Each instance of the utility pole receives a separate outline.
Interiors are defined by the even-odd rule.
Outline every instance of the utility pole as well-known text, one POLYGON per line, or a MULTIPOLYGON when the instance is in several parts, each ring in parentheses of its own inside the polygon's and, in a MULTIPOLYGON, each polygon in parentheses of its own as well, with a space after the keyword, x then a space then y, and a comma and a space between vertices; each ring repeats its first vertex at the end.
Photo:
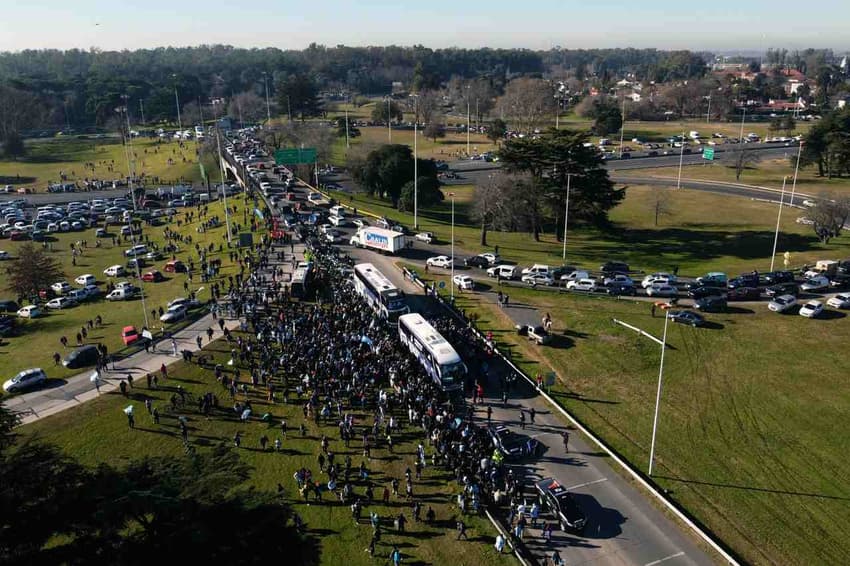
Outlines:
POLYGON ((139 101, 140 107, 141 123, 145 125, 146 122, 144 114, 143 99, 140 98, 139 101))
POLYGON ((652 475, 657 428, 662 390, 663 374, 664 361, 666 349, 666 340, 669 317, 668 311, 664 311, 665 321, 663 334, 662 345, 657 391, 656 403, 654 416, 650 455, 648 470, 648 476, 652 475))
POLYGON ((346 108, 345 113, 345 122, 346 144, 346 148, 348 149, 350 148, 349 133, 349 124, 348 111, 346 108))
POLYGON ((625 110, 626 98, 624 94, 623 99, 621 118, 621 130, 619 150, 620 158, 622 158, 623 150, 624 131, 625 119, 625 110))
POLYGON ((571 174, 567 174, 567 186, 565 208, 564 230, 563 239, 563 249, 562 260, 566 263, 567 229, 568 227, 568 222, 569 200, 571 184, 571 174))

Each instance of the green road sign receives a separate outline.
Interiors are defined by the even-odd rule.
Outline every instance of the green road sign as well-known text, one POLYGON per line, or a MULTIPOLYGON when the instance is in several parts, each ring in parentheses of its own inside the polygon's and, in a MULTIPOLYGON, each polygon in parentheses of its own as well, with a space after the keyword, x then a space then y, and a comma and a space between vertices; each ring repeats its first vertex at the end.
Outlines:
POLYGON ((286 149, 280 149, 275 151, 275 161, 277 165, 286 165, 309 164, 316 162, 317 158, 317 153, 316 148, 288 148, 286 149))
POLYGON ((702 155, 705 160, 713 161, 715 156, 715 148, 711 147, 705 147, 702 155))

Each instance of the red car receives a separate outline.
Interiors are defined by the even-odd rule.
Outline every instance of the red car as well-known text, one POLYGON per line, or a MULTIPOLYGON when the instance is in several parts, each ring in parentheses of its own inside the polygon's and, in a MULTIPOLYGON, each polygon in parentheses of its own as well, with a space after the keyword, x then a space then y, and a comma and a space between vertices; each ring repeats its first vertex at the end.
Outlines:
POLYGON ((160 271, 156 270, 152 270, 142 275, 142 281, 147 282, 160 282, 165 280, 165 278, 160 271))
POLYGON ((164 268, 164 271, 169 272, 186 272, 187 268, 183 262, 179 260, 173 260, 168 262, 167 262, 164 268))
POLYGON ((29 234, 25 231, 14 230, 10 232, 10 240, 14 241, 29 240, 29 234))
POLYGON ((125 345, 129 345, 140 339, 140 335, 134 326, 125 326, 122 331, 122 340, 125 345))

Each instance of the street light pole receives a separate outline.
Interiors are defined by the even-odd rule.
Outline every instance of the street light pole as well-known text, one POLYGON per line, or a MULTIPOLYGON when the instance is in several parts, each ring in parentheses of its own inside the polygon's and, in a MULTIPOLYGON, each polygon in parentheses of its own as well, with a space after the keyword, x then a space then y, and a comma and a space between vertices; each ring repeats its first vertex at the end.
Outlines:
POLYGON ((388 112, 387 116, 388 134, 388 142, 392 144, 392 138, 391 133, 392 135, 391 124, 391 97, 387 97, 387 108, 388 112))
POLYGON ((677 189, 681 189, 681 178, 683 162, 684 151, 685 145, 685 131, 683 131, 681 145, 680 155, 680 159, 678 171, 677 184, 677 189))
POLYGON ((661 357, 659 369, 659 374, 655 409, 649 462, 648 475, 652 475, 657 428, 661 396, 662 392, 663 371, 666 348, 666 339, 669 319, 669 315, 665 310, 665 320, 661 350, 661 357))
POLYGON ((268 82, 267 80, 268 76, 266 72, 263 72, 266 99, 267 111, 267 122, 269 125, 271 121, 270 110, 270 106, 269 95, 268 82))
POLYGON ((418 156, 417 148, 418 142, 418 122, 414 120, 414 188, 414 229, 418 229, 418 156))
POLYGON ((454 245, 455 241, 454 236, 455 208, 455 193, 452 192, 448 194, 451 198, 452 203, 451 214, 451 280, 450 284, 451 292, 451 298, 453 302, 454 296, 454 245))
POLYGON ((739 143, 742 144, 744 143, 744 128, 746 113, 746 107, 743 107, 743 111, 739 138, 739 143))
POLYGON ((467 103, 468 110, 467 113, 467 158, 471 157, 470 146, 470 129, 471 125, 470 120, 470 103, 468 98, 467 103))
POLYGON ((774 265, 778 242, 778 238, 779 232, 781 215, 784 202, 784 194, 787 180, 787 176, 784 176, 783 179, 782 189, 777 217, 775 236, 771 258, 770 269, 771 273, 774 269, 774 265))
MULTIPOLYGON (((180 105, 179 98, 176 81, 175 82, 174 89, 176 106, 178 122, 178 130, 182 131, 182 122, 180 112, 180 105)), ((175 79, 176 79, 176 75, 172 75, 175 79)))
POLYGON ((571 184, 571 174, 567 174, 567 189, 566 193, 565 214, 564 224, 563 243, 563 253, 562 258, 565 264, 566 256, 567 236, 568 220, 569 200, 571 184))
POLYGON ((708 103, 707 118, 706 123, 709 124, 710 122, 710 118, 711 98, 711 93, 709 93, 708 98, 708 103))
POLYGON ((795 169, 793 178, 791 195, 789 205, 793 207, 797 180, 800 161, 804 141, 801 138, 799 145, 798 153, 796 161, 795 169))
POLYGON ((229 209, 227 203, 227 189, 225 183, 226 174, 225 174, 223 158, 220 141, 220 132, 218 116, 216 114, 216 122, 215 126, 216 130, 216 136, 218 156, 220 172, 220 189, 222 193, 224 208, 225 206, 225 215, 227 234, 227 239, 229 246, 232 242, 232 238, 229 209))
POLYGON ((349 124, 348 111, 346 108, 345 113, 345 121, 346 143, 346 148, 348 149, 350 148, 349 135, 349 124))
POLYGON ((625 110, 626 98, 627 97, 623 96, 623 101, 621 117, 621 131, 619 149, 619 153, 621 160, 623 153, 624 130, 625 120, 625 110))

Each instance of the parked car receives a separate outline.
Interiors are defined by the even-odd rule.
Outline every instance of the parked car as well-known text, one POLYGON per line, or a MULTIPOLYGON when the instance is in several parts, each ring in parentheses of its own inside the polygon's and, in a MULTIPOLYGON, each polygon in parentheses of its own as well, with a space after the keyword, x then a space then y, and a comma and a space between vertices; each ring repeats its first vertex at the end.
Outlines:
POLYGON ((59 310, 76 306, 77 302, 73 299, 64 296, 62 297, 58 297, 47 302, 46 307, 50 309, 54 309, 59 310))
POLYGON ((783 296, 776 297, 767 304, 770 311, 782 313, 792 309, 797 303, 796 297, 789 295, 781 295, 783 296))
POLYGON ((12 393, 22 391, 44 383, 47 379, 45 372, 40 368, 31 368, 20 372, 3 384, 3 389, 8 393, 12 393))
POLYGON ((90 274, 85 274, 79 276, 75 278, 75 282, 80 285, 84 286, 96 283, 96 279, 94 275, 90 274))
POLYGON ((126 272, 124 266, 120 265, 112 265, 102 272, 109 277, 119 277, 123 276, 126 272))
POLYGON ((184 318, 187 314, 188 309, 186 305, 182 304, 178 304, 170 307, 167 310, 161 317, 160 315, 160 321, 164 323, 169 323, 178 321, 184 318))
POLYGON ((617 296, 636 296, 637 293, 636 286, 622 283, 614 283, 605 286, 604 290, 606 294, 617 296))
POLYGON ((728 288, 733 289, 744 287, 758 287, 759 283, 759 275, 752 273, 754 274, 744 274, 729 280, 727 284, 728 288))
POLYGON ((647 288, 646 287, 646 292, 647 296, 654 297, 674 297, 678 296, 678 290, 671 285, 667 284, 654 284, 647 288))
POLYGON ((577 281, 575 280, 590 278, 589 272, 584 270, 574 270, 569 273, 561 275, 559 280, 568 282, 571 281, 577 281))
POLYGON ((836 295, 832 297, 827 301, 827 305, 834 308, 843 309, 850 309, 850 293, 842 293, 836 295))
POLYGON ((489 260, 480 255, 476 255, 465 259, 464 263, 467 267, 488 268, 490 264, 489 260))
POLYGON ((770 298, 786 295, 791 295, 796 297, 799 293, 799 289, 796 283, 781 283, 769 287, 765 289, 766 296, 770 298))
POLYGON ((793 272, 789 271, 775 271, 771 272, 767 272, 762 276, 765 283, 769 285, 774 285, 782 283, 791 283, 795 281, 795 276, 793 272))
POLYGON ((17 313, 18 316, 24 318, 36 318, 42 315, 42 310, 36 305, 27 305, 18 310, 17 313))
POLYGON ((641 282, 642 288, 647 288, 656 283, 671 284, 675 284, 677 281, 677 277, 668 273, 660 272, 647 275, 641 282))
POLYGON ((550 275, 550 268, 548 265, 540 264, 535 264, 530 267, 522 269, 522 275, 533 274, 543 274, 550 275))
POLYGON ((86 345, 75 349, 66 356, 62 363, 66 367, 70 369, 88 366, 94 364, 100 356, 100 353, 95 345, 86 345))
POLYGON ((125 345, 129 345, 135 342, 141 338, 141 336, 138 332, 135 326, 125 326, 122 330, 122 341, 125 345))
POLYGON ((500 265, 498 266, 494 266, 487 269, 487 275, 490 277, 495 278, 499 277, 500 279, 511 280, 516 278, 519 270, 517 266, 513 265, 500 265))
POLYGON ((0 300, 0 312, 16 312, 20 308, 17 302, 13 300, 0 300))
POLYGON ((495 450, 497 450, 508 460, 517 460, 525 456, 532 455, 538 455, 542 448, 538 440, 514 432, 504 425, 492 425, 486 428, 495 450))
POLYGON ((705 320, 703 316, 692 311, 668 311, 667 315, 674 323, 686 324, 695 327, 701 326, 705 324, 705 320))
POLYGON ((147 282, 160 282, 165 280, 165 278, 160 271, 156 270, 152 270, 147 272, 142 275, 142 281, 147 282))
POLYGON ((490 252, 486 252, 478 254, 488 260, 491 266, 495 265, 501 261, 501 258, 499 254, 490 252))
POLYGON ((722 272, 709 272, 707 275, 697 278, 696 282, 704 286, 719 286, 726 287, 728 278, 726 273, 722 272))
POLYGON ((610 261, 600 266, 600 270, 604 273, 612 273, 614 272, 627 273, 631 271, 629 265, 623 262, 614 261, 610 261))
POLYGON ((730 287, 726 294, 728 301, 747 301, 758 300, 761 295, 761 290, 754 287, 740 287, 732 288, 730 287))
POLYGON ((809 318, 815 318, 819 316, 823 313, 824 307, 820 301, 813 300, 808 302, 800 308, 799 313, 801 316, 809 318))
POLYGON ((452 278, 453 284, 462 290, 474 290, 474 280, 470 276, 464 275, 456 275, 452 278))
POLYGON ((180 260, 171 260, 165 264, 164 269, 165 272, 172 272, 174 273, 187 272, 188 270, 185 264, 180 260))
POLYGON ((727 300, 725 297, 717 296, 707 296, 699 299, 694 302, 694 308, 704 312, 724 312, 727 308, 727 300))
POLYGON ((450 268, 452 264, 452 259, 447 256, 442 255, 429 258, 426 261, 426 265, 431 267, 450 268))
POLYGON ((415 235, 415 240, 421 241, 425 243, 430 244, 436 239, 433 233, 429 232, 420 232, 415 235))
POLYGON ((617 273, 619 274, 610 274, 603 278, 603 285, 608 286, 612 284, 620 284, 634 286, 634 282, 628 275, 617 273))
POLYGON ((707 286, 696 286, 689 289, 687 294, 690 299, 698 300, 707 297, 726 297, 726 290, 717 287, 707 286))
POLYGON ((50 289, 57 294, 65 294, 73 289, 70 284, 65 281, 60 281, 62 282, 57 282, 51 285, 50 289))
POLYGON ((810 278, 800 285, 800 289, 804 291, 821 291, 825 290, 829 288, 830 282, 828 278, 824 276, 816 276, 811 278, 810 278))
POLYGON ((526 336, 529 340, 533 340, 539 345, 544 345, 550 343, 552 339, 551 334, 542 327, 544 326, 536 325, 517 325, 516 328, 519 335, 526 336))
POLYGON ((576 291, 593 292, 597 291, 597 284, 596 279, 586 278, 570 281, 569 281, 566 288, 569 290, 576 291))
POLYGON ((572 531, 580 533, 584 530, 587 520, 583 511, 571 493, 560 482, 550 477, 535 482, 535 488, 539 494, 544 506, 554 515, 562 531, 572 531))

